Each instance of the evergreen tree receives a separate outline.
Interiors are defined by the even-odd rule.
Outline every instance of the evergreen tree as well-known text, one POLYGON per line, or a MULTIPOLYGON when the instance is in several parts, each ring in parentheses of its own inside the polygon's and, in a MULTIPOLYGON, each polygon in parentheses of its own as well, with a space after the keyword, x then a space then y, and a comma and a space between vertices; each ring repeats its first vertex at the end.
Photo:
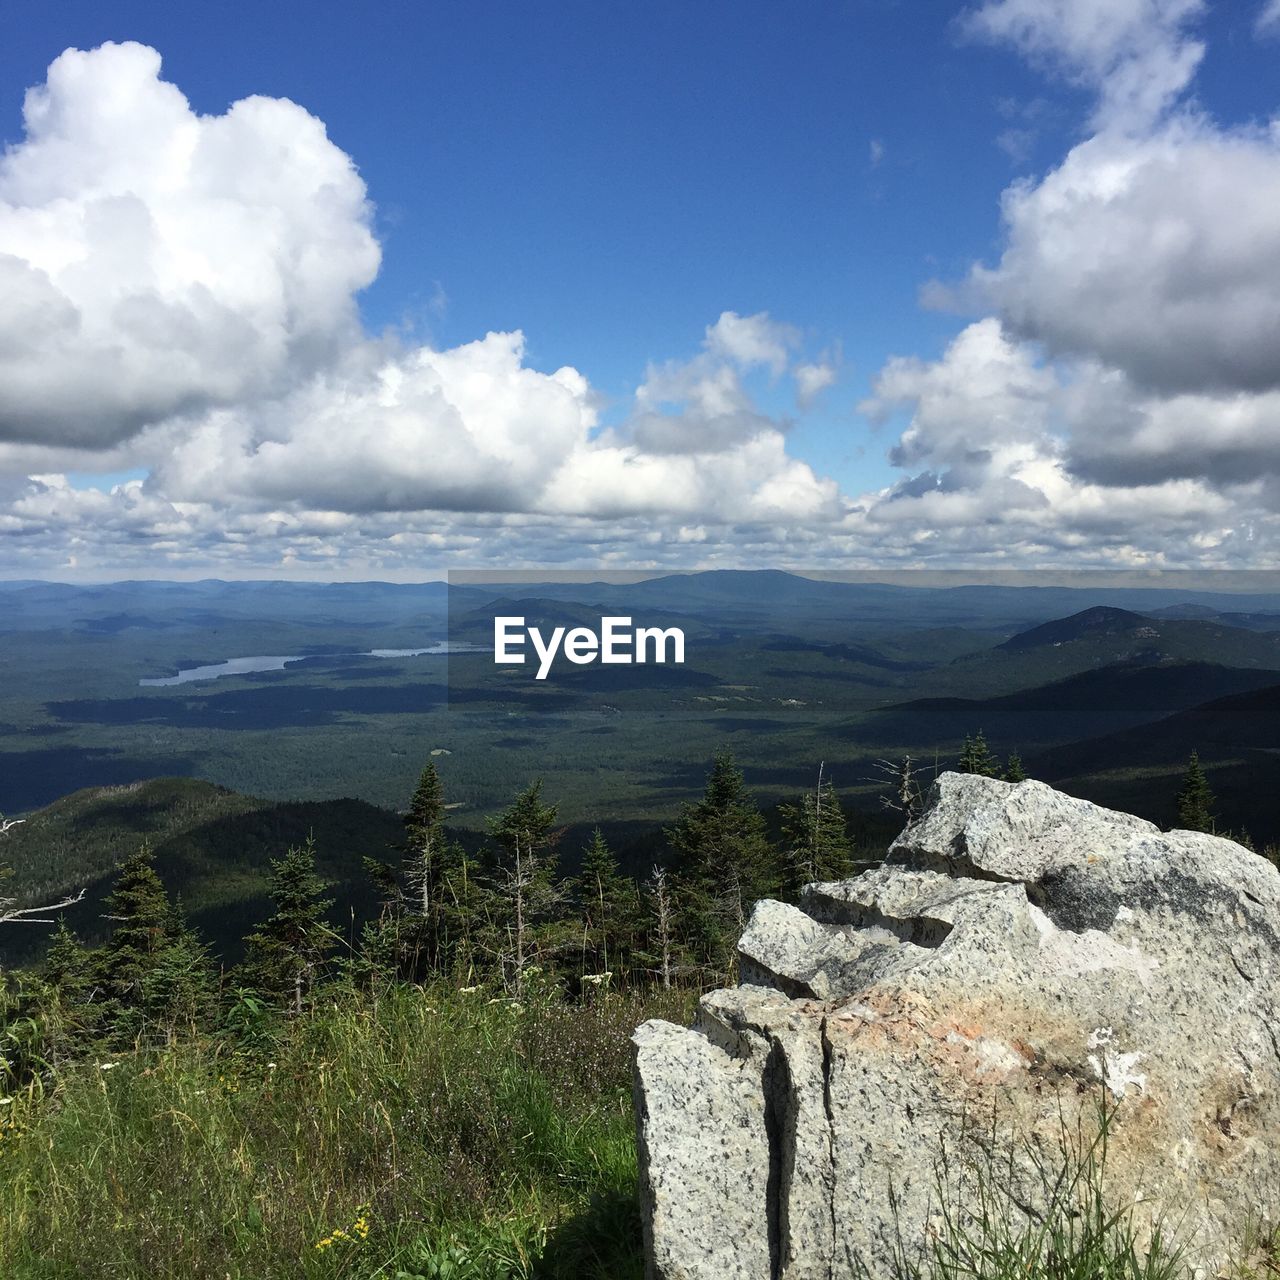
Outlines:
POLYGON ((42 964, 42 976, 47 986, 48 998, 41 1001, 48 1058, 55 1067, 60 1059, 83 1048, 101 1032, 106 1006, 102 999, 97 977, 99 958, 68 927, 64 919, 60 919, 42 964))
POLYGON ((325 917, 334 900, 323 896, 329 886, 317 872, 314 841, 310 836, 302 847, 291 847, 281 859, 272 859, 269 892, 275 908, 274 914, 246 939, 247 946, 244 970, 248 984, 290 1006, 295 1014, 302 1012, 304 998, 320 980, 325 960, 339 939, 325 917))
POLYGON ((1028 779, 1019 753, 1015 750, 1008 758, 1003 777, 1005 781, 1012 783, 1018 783, 1028 779))
POLYGON ((556 878, 558 864, 554 849, 560 835, 556 828, 557 806, 543 804, 541 797, 540 779, 521 792, 502 814, 488 823, 496 848, 491 874, 497 910, 498 935, 495 946, 504 974, 518 997, 523 994, 527 969, 541 953, 554 951, 564 939, 556 938, 554 928, 564 894, 556 878))
POLYGON ((628 961, 633 944, 637 910, 637 893, 635 883, 620 872, 619 866, 600 829, 596 828, 584 855, 580 873, 575 884, 576 896, 582 915, 583 972, 597 974, 620 971, 628 961))
POLYGON ((405 876, 411 895, 411 910, 424 921, 434 920, 440 872, 440 858, 444 837, 443 825, 445 810, 443 787, 434 762, 429 762, 423 770, 404 819, 407 836, 405 876))
POLYGON ((824 765, 820 765, 815 789, 805 794, 797 805, 787 804, 779 806, 788 861, 788 889, 794 895, 805 883, 846 878, 852 871, 852 854, 845 817, 831 779, 824 775, 824 765))
POLYGON ((481 864, 459 841, 451 840, 444 846, 438 897, 441 905, 440 943, 438 950, 438 967, 443 971, 450 971, 469 982, 474 978, 484 938, 492 935, 495 901, 493 890, 483 875, 481 864))
POLYGON ((975 736, 965 738, 957 766, 958 772, 995 778, 1000 776, 1001 771, 997 760, 990 750, 983 733, 980 729, 975 736))
POLYGON ((685 920, 688 937, 705 961, 725 974, 730 969, 737 939, 756 900, 778 893, 783 879, 778 856, 768 841, 764 820, 745 785, 743 775, 728 750, 717 754, 701 801, 685 804, 666 834, 676 856, 674 894, 685 920))
POLYGON ((106 904, 106 918, 114 922, 114 929, 101 954, 101 974, 108 997, 124 1005, 138 1009, 142 1003, 142 982, 154 965, 157 957, 170 942, 171 911, 166 892, 154 869, 152 851, 145 845, 122 865, 106 904))
POLYGON ((1194 750, 1190 756, 1187 769, 1177 799, 1177 825, 1179 829, 1206 832, 1213 832, 1215 798, 1199 760, 1198 753, 1194 750))
POLYGON ((654 866, 652 876, 644 883, 644 898, 649 917, 645 949, 640 958, 647 963, 648 971, 664 989, 670 989, 676 982, 680 973, 690 968, 688 952, 678 932, 678 914, 671 876, 664 867, 654 866))
POLYGON ((179 1034, 207 1028, 213 1023, 218 997, 215 969, 207 947, 187 921, 180 902, 173 905, 168 914, 165 944, 154 956, 152 965, 142 980, 142 1008, 151 1024, 160 1028, 171 1043, 179 1034))

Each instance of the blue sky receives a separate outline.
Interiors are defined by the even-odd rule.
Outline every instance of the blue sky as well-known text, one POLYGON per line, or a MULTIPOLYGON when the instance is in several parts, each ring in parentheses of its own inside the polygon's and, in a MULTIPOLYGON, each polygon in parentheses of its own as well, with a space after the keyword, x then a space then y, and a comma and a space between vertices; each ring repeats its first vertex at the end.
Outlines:
MULTIPOLYGON (((17 0, 0 53, 0 134, 28 167, 0 177, 0 248, 49 277, 85 320, 66 332, 112 331, 105 307, 125 289, 110 258, 138 251, 124 233, 63 286, 70 251, 49 246, 57 208, 132 197, 136 163, 120 139, 165 113, 144 95, 101 137, 91 121, 123 83, 170 84, 186 97, 192 128, 252 96, 289 100, 325 127, 332 154, 281 173, 278 190, 252 192, 248 236, 281 205, 299 243, 224 245, 230 263, 265 251, 285 290, 313 288, 292 275, 333 167, 349 157, 364 190, 345 192, 341 281, 322 281, 323 333, 289 334, 290 352, 239 379, 202 338, 182 354, 187 387, 172 391, 172 351, 134 351, 117 367, 98 350, 68 354, 58 335, 26 356, 72 363, 0 410, 0 497, 12 503, 0 569, 11 576, 323 573, 353 564, 365 576, 404 576, 451 561, 801 562, 816 555, 861 563, 1031 557, 1038 563, 1258 563, 1270 555, 1272 378, 1265 358, 1238 369, 1227 354, 1196 383, 1170 376, 1153 353, 1198 340, 1193 330, 1131 343, 1120 299, 1065 287, 1042 250, 1068 242, 1082 280, 1108 274, 1104 215, 1082 207, 1078 243, 1055 222, 1054 174, 1123 163, 1190 190, 1239 179, 1265 280, 1276 248, 1264 201, 1277 156, 1266 125, 1276 107, 1277 42, 1264 5, 1173 0, 989 0, 984 4, 735 4, 40 5, 17 0), (466 351, 487 332, 524 334, 519 356, 479 361, 500 383, 465 413, 450 388, 477 370, 463 361, 396 407, 396 421, 346 459, 335 441, 372 430, 368 395, 418 368, 418 353, 466 351), (34 138, 22 101, 65 48, 87 51, 57 119, 71 141, 34 138), (1187 418, 1203 413, 1222 420, 1223 447, 1198 469, 1186 455, 1187 418), (543 403, 549 375, 567 365, 586 380, 573 405, 543 403), (164 69, 92 53, 109 40, 154 49, 164 69), (389 438, 417 459, 407 479, 369 461, 389 438), (1029 192, 1020 233, 1001 219, 1002 192, 1029 192), (986 538, 990 514, 1013 503, 1027 518, 986 538), (797 397, 799 366, 824 369, 816 395, 797 397), (755 329, 709 333, 724 314, 757 321, 755 329), (96 177, 97 149, 119 161, 111 181, 96 177), (478 453, 445 463, 463 429, 478 453), (511 460, 522 450, 547 456, 531 473, 511 460), (1139 84, 1155 106, 1119 101, 1139 84), (974 288, 975 262, 1000 277, 974 288), (57 160, 56 184, 29 174, 57 160)), ((234 170, 149 173, 155 244, 191 253, 164 218, 200 219, 191 200, 164 211, 177 181, 213 205, 238 184, 234 170)), ((1133 264, 1158 297, 1175 297, 1187 269, 1219 273, 1200 301, 1249 316, 1226 250, 1202 259, 1184 246, 1180 260, 1133 264)), ((256 125, 240 144, 293 152, 292 122, 256 125)), ((1161 204, 1137 182, 1116 245, 1161 204)), ((173 278, 151 292, 184 309, 204 279, 173 278)), ((218 298, 260 322, 261 298, 218 298)), ((1174 219, 1194 242, 1199 206, 1174 219)))

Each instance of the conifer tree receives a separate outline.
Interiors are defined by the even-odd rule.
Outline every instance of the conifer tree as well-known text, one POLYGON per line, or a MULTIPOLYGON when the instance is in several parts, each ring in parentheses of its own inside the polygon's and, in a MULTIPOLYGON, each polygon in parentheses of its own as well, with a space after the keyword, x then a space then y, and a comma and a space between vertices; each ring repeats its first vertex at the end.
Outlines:
POLYGON ((504 974, 518 997, 523 994, 527 969, 541 951, 554 950, 558 941, 552 931, 564 893, 556 878, 557 861, 554 849, 560 834, 555 828, 557 806, 543 804, 541 797, 542 782, 538 780, 528 786, 489 826, 496 848, 492 868, 492 883, 499 909, 497 951, 504 974))
POLYGON ((208 949, 187 920, 180 901, 169 909, 165 943, 154 957, 152 965, 142 980, 142 1005, 149 1022, 162 1030, 167 1040, 171 1042, 182 1032, 190 1032, 208 1027, 213 1020, 217 1002, 217 988, 215 971, 208 949))
POLYGON ((106 901, 106 918, 114 923, 113 931, 101 954, 101 971, 106 991, 112 999, 132 1007, 140 1007, 142 1002, 142 982, 154 965, 157 957, 170 941, 169 928, 171 921, 170 905, 163 885, 154 869, 152 849, 145 845, 121 866, 113 888, 106 901))
POLYGON ((820 765, 815 789, 802 796, 799 804, 779 805, 788 862, 787 888, 793 896, 805 883, 846 878, 852 870, 852 853, 845 817, 830 776, 825 774, 825 765, 820 765))
POLYGON ((581 869, 575 885, 577 899, 582 915, 583 971, 598 974, 618 971, 625 965, 632 947, 637 905, 636 885, 621 873, 617 861, 598 826, 584 854, 581 869))
POLYGON ((480 862, 458 840, 450 840, 444 848, 439 889, 441 908, 440 941, 437 964, 441 971, 451 971, 470 982, 474 977, 484 937, 492 934, 495 900, 493 891, 483 874, 480 862))
POLYGON ((923 799, 919 778, 920 771, 914 763, 911 754, 906 754, 898 761, 883 759, 875 763, 882 784, 888 784, 888 790, 880 796, 882 808, 902 815, 903 820, 908 824, 914 822, 922 807, 923 799))
POLYGON ((764 820, 746 787, 743 775, 728 750, 717 754, 701 801, 685 804, 666 834, 675 854, 675 894, 686 922, 686 933, 705 961, 725 974, 731 968, 736 941, 756 900, 778 893, 783 879, 778 856, 768 841, 764 820))
POLYGON ((444 837, 443 825, 445 812, 443 787, 434 762, 429 762, 422 772, 404 819, 407 837, 405 876, 411 895, 411 910, 425 921, 434 920, 440 869, 440 858, 444 837))
POLYGON ((106 1009, 97 980, 98 956, 71 931, 64 918, 59 920, 42 965, 42 976, 52 994, 45 1002, 46 1028, 45 1034, 51 1062, 86 1045, 99 1034, 106 1009))
POLYGON ((997 760, 990 750, 983 733, 980 729, 974 737, 966 736, 957 765, 958 772, 995 778, 1000 776, 1001 771, 997 760))
POLYGON ((1003 777, 1005 781, 1012 783, 1018 783, 1028 779, 1019 753, 1015 750, 1008 758, 1003 777))
POLYGON ((1212 833, 1214 825, 1214 808, 1216 801, 1196 751, 1192 751, 1177 799, 1177 824, 1179 829, 1212 833))
POLYGON ((309 836, 303 846, 290 848, 282 858, 272 860, 269 893, 275 907, 274 914, 246 939, 247 948, 244 971, 250 985, 292 1008, 295 1014, 302 1012, 304 1000, 320 979, 326 958, 336 945, 339 938, 325 917, 334 900, 324 896, 329 886, 317 872, 314 839, 309 836))
POLYGON ((651 877, 644 883, 644 894, 649 913, 649 927, 647 931, 647 945, 642 958, 648 962, 650 972, 665 990, 673 986, 680 973, 689 966, 686 962, 686 950, 677 932, 677 912, 671 877, 665 868, 655 865, 651 877))

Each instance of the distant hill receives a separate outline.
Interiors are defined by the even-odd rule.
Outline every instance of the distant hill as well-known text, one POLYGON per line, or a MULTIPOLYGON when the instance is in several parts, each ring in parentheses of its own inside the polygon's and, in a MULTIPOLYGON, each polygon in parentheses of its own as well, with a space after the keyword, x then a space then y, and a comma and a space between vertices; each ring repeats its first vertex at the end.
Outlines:
POLYGON ((873 713, 850 734, 862 740, 889 744, 946 747, 981 729, 995 750, 1025 752, 1043 745, 1094 737, 1149 723, 1220 697, 1248 693, 1280 684, 1280 669, 1263 671, 1198 662, 1177 662, 1160 664, 1115 664, 1009 694, 987 698, 934 698, 910 700, 873 713))
POLYGON ((1185 603, 1149 610, 1150 617, 1157 618, 1215 621, 1223 625, 1259 631, 1280 631, 1280 613, 1270 612, 1224 612, 1204 604, 1185 603))
POLYGON ((1258 690, 1216 698, 1148 724, 1049 749, 1031 756, 1026 764, 1031 775, 1107 804, 1127 805, 1130 810, 1167 825, 1174 821, 1174 801, 1179 779, 1191 752, 1196 750, 1209 770, 1210 783, 1218 794, 1218 820, 1223 829, 1245 827, 1261 842, 1280 843, 1280 790, 1274 784, 1280 756, 1280 682, 1258 690))
POLYGON ((1263 671, 1280 671, 1280 632, 1258 632, 1201 620, 1166 619, 1108 606, 1096 606, 1019 632, 984 652, 960 659, 923 675, 917 683, 922 694, 986 698, 1038 687, 1089 671, 1116 666, 1153 666, 1192 662, 1263 671))
POLYGON ((1095 606, 1063 618, 1050 621, 1013 636, 998 647, 1004 650, 1016 651, 1101 637, 1123 637, 1127 639, 1158 639, 1160 632, 1151 617, 1111 606, 1095 606))
MULTIPOLYGON (((191 920, 226 959, 236 958, 240 937, 269 913, 265 892, 270 859, 314 835, 321 872, 334 883, 342 914, 335 922, 349 933, 353 911, 360 918, 374 907, 362 858, 394 858, 389 849, 404 838, 399 816, 356 799, 274 804, 190 778, 162 778, 129 785, 81 790, 33 813, 0 842, 0 861, 14 868, 8 891, 36 903, 84 886, 87 900, 66 913, 69 924, 88 939, 100 937, 107 929, 101 917, 103 900, 119 865, 146 841, 156 853, 156 867, 170 892, 181 896, 191 920)), ((0 931, 0 959, 14 964, 43 949, 48 928, 27 926, 0 931)))

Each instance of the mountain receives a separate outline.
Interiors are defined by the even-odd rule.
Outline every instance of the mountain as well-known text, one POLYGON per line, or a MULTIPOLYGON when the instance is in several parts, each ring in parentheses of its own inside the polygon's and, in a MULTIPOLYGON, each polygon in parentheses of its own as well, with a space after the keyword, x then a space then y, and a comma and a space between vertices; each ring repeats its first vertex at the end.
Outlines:
POLYGON ((1275 785, 1277 759, 1280 754, 1280 687, 1280 682, 1261 689, 1217 698, 1153 722, 1042 751, 1027 759, 1028 773, 1104 804, 1122 800, 1132 805, 1131 811, 1166 825, 1174 821, 1174 797, 1191 751, 1198 751, 1218 798, 1217 815, 1221 829, 1248 829, 1260 843, 1280 843, 1280 791, 1275 785))
POLYGON ((1121 637, 1127 640, 1153 640, 1159 638, 1159 631, 1150 617, 1122 609, 1108 606, 1095 606, 1063 618, 1055 619, 1014 636, 997 647, 1012 652, 1046 646, 1054 646, 1086 639, 1121 637))
MULTIPOLYGON (((341 906, 335 920, 345 934, 375 906, 363 863, 363 858, 395 859, 391 849, 404 839, 401 819, 395 814, 358 800, 272 803, 189 778, 161 778, 130 785, 80 790, 32 814, 0 841, 0 861, 14 869, 5 892, 34 904, 87 888, 86 901, 64 912, 70 926, 91 941, 108 931, 102 917, 103 902, 119 865, 145 842, 155 851, 155 867, 172 895, 180 895, 190 919, 224 959, 237 957, 240 938, 270 912, 266 891, 270 860, 314 835, 320 872, 331 882, 341 906)), ((13 964, 41 951, 47 940, 47 928, 32 925, 0 931, 0 960, 13 964)))
POLYGON ((1280 669, 1263 671, 1198 662, 1176 662, 1164 664, 1116 664, 1008 694, 989 698, 933 698, 909 700, 872 713, 855 729, 859 741, 950 748, 967 736, 981 730, 995 750, 1025 752, 1039 746, 1095 737, 1144 724, 1225 696, 1251 693, 1280 683, 1280 669))
POLYGON ((1270 612, 1254 612, 1222 611, 1203 604, 1184 603, 1177 605, 1150 610, 1150 616, 1154 618, 1187 619, 1218 622, 1222 625, 1261 631, 1271 631, 1280 630, 1280 613, 1270 612))

